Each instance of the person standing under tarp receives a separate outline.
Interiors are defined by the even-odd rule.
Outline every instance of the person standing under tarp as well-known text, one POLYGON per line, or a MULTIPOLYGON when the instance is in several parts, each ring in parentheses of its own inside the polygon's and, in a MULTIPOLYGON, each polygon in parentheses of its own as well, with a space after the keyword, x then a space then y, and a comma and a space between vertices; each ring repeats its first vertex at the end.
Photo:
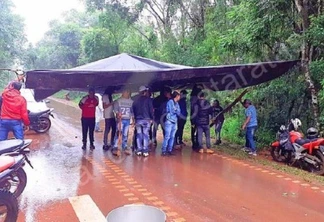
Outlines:
MULTIPOLYGON (((137 149, 137 141, 136 136, 137 134, 136 127, 134 124, 134 128, 132 140, 132 151, 138 150, 137 149)), ((133 99, 133 104, 141 97, 141 93, 139 91, 139 93, 131 97, 132 101, 133 99)))
POLYGON ((30 122, 28 115, 26 99, 20 94, 20 90, 23 85, 19 82, 16 81, 11 83, 11 87, 5 89, 2 95, 2 99, 0 123, 0 141, 7 140, 8 138, 8 132, 12 131, 16 139, 24 140, 24 134, 23 125, 28 126, 30 122))
POLYGON ((245 134, 246 142, 245 147, 249 149, 250 150, 249 155, 257 156, 256 149, 256 144, 254 140, 255 132, 256 132, 258 123, 257 122, 257 112, 255 107, 249 99, 245 99, 242 103, 245 109, 245 114, 246 118, 242 126, 242 130, 246 130, 246 136, 245 134))
POLYGON ((183 132, 186 122, 188 114, 187 109, 187 102, 186 100, 187 92, 186 90, 182 90, 180 93, 181 98, 179 102, 179 105, 181 110, 181 114, 179 118, 178 119, 178 129, 176 133, 175 141, 176 145, 185 146, 187 145, 183 142, 183 132))
POLYGON ((102 101, 104 110, 103 114, 105 121, 105 126, 103 142, 104 143, 103 148, 105 150, 109 150, 109 148, 113 145, 116 132, 116 122, 115 115, 113 109, 113 104, 114 104, 111 91, 108 89, 106 89, 103 96, 102 97, 102 101), (108 135, 110 131, 111 129, 111 141, 112 142, 108 143, 108 135))
POLYGON ((199 98, 194 107, 195 114, 194 122, 197 128, 198 139, 199 153, 203 153, 205 152, 211 154, 215 152, 211 149, 210 128, 209 124, 210 122, 210 116, 212 113, 212 107, 211 107, 209 102, 205 99, 205 92, 200 92, 198 98, 199 96, 199 98), (206 140, 206 148, 203 147, 203 134, 205 134, 206 140))
MULTIPOLYGON (((164 122, 163 117, 163 113, 165 110, 166 104, 171 97, 171 92, 172 92, 171 88, 167 87, 164 87, 162 91, 161 89, 160 95, 153 100, 154 116, 154 121, 152 137, 154 137, 152 139, 155 146, 157 145, 157 134, 158 126, 162 123, 164 122)), ((162 127, 163 133, 164 136, 164 130, 162 127)))
POLYGON ((133 101, 130 97, 131 93, 130 90, 126 89, 122 91, 122 97, 115 101, 114 106, 114 111, 117 117, 117 132, 115 138, 114 146, 112 151, 114 152, 112 153, 117 155, 118 151, 118 140, 119 136, 122 136, 122 150, 125 154, 129 155, 131 154, 131 150, 127 147, 128 136, 129 128, 131 120, 133 117, 133 108, 132 110, 133 101))
POLYGON ((202 87, 199 85, 194 85, 192 91, 190 95, 190 112, 191 130, 191 134, 192 148, 194 151, 198 151, 199 149, 198 145, 198 141, 197 128, 194 122, 195 115, 194 111, 194 107, 198 100, 198 96, 201 91, 202 91, 202 87))
POLYGON ((180 93, 176 91, 173 91, 171 99, 167 102, 166 109, 166 119, 164 124, 164 128, 165 132, 164 139, 162 146, 162 156, 170 155, 174 155, 172 154, 174 144, 175 134, 177 130, 177 124, 178 118, 181 114, 181 112, 180 107, 178 103, 180 99, 180 93))
POLYGON ((220 105, 218 100, 214 100, 213 103, 212 108, 213 112, 212 113, 212 117, 216 119, 214 119, 215 128, 215 132, 216 140, 215 145, 217 145, 221 144, 221 131, 225 118, 223 113, 220 113, 224 110, 223 109, 220 105))
POLYGON ((95 119, 95 115, 96 107, 97 107, 99 103, 99 99, 95 95, 95 89, 93 88, 89 88, 88 95, 85 96, 80 100, 79 105, 82 111, 82 116, 81 120, 82 126, 82 140, 83 144, 82 149, 84 150, 86 149, 88 133, 89 131, 90 149, 95 149, 94 143, 94 139, 95 119))
POLYGON ((136 134, 137 149, 135 154, 139 156, 142 155, 146 158, 149 154, 149 132, 151 124, 153 120, 153 107, 152 100, 147 96, 148 90, 145 86, 141 86, 139 89, 140 97, 134 101, 133 106, 134 116, 135 120, 136 134))
POLYGON ((96 111, 95 115, 96 119, 95 128, 95 132, 102 132, 102 130, 100 128, 100 121, 102 120, 103 114, 103 109, 102 96, 100 94, 96 93, 95 95, 98 97, 99 103, 97 107, 96 106, 96 111))

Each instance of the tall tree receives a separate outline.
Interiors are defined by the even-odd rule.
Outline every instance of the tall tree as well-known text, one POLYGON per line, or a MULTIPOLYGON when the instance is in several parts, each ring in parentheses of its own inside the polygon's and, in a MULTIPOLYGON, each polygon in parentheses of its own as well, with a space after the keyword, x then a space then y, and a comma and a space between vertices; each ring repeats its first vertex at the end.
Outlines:
MULTIPOLYGON (((26 42, 26 38, 25 38, 23 21, 21 17, 13 13, 13 9, 14 5, 13 5, 11 0, 2 0, 0 3, 0 68, 11 68, 12 65, 20 63, 21 57, 22 57, 23 47, 26 42)), ((0 87, 4 85, 8 79, 4 78, 7 73, 0 72, 0 87)))

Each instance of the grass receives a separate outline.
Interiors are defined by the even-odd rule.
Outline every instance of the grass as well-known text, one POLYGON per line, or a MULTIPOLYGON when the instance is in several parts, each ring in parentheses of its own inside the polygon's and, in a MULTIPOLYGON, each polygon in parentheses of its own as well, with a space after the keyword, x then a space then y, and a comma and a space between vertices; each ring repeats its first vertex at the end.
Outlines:
MULTIPOLYGON (((230 156, 236 159, 243 160, 252 163, 264 166, 270 169, 278 170, 280 172, 294 176, 299 178, 307 182, 312 184, 316 184, 324 186, 324 176, 319 176, 295 167, 289 166, 273 161, 270 155, 269 146, 263 146, 259 150, 259 154, 256 158, 252 158, 248 156, 245 152, 241 151, 242 145, 237 144, 244 144, 244 138, 238 134, 240 133, 238 122, 236 121, 232 121, 228 122, 224 125, 224 130, 222 133, 223 137, 222 138, 223 143, 215 148, 216 152, 222 154, 230 156), (237 127, 235 131, 234 127, 237 127)), ((185 141, 191 142, 191 136, 190 121, 187 121, 184 132, 184 137, 183 135, 185 141)), ((211 139, 215 138, 214 127, 211 130, 211 139)))
POLYGON ((259 157, 253 158, 249 157, 246 153, 240 150, 241 147, 238 145, 225 143, 222 145, 217 147, 216 150, 217 152, 222 154, 229 155, 237 159, 243 160, 249 162, 257 164, 264 166, 268 168, 274 169, 287 174, 300 178, 309 183, 319 184, 324 186, 324 177, 316 175, 295 167, 285 165, 285 164, 274 162, 270 157, 270 152, 266 150, 260 153, 259 157))
POLYGON ((76 92, 70 91, 62 90, 57 93, 53 95, 55 96, 53 97, 61 99, 65 99, 65 95, 69 92, 70 92, 69 96, 70 96, 71 101, 75 102, 77 105, 79 102, 86 93, 82 92, 76 92))
MULTIPOLYGON (((240 121, 236 118, 227 118, 222 131, 222 140, 224 140, 222 145, 216 147, 216 151, 221 154, 228 155, 234 158, 261 165, 278 171, 284 173, 300 178, 309 183, 319 184, 324 186, 324 177, 315 175, 303 170, 275 162, 269 159, 270 152, 268 150, 269 146, 259 146, 263 148, 259 150, 261 155, 256 158, 250 158, 245 152, 241 151, 241 146, 237 144, 244 144, 244 137, 240 129, 240 121)), ((185 126, 183 138, 190 143, 191 139, 191 124, 188 120, 185 126)), ((271 135, 269 135, 265 132, 260 130, 258 137, 268 137, 265 139, 269 140, 274 139, 271 135)), ((63 91, 56 94, 55 97, 64 99, 66 92, 63 91)), ((73 98, 74 102, 78 103, 82 96, 83 95, 78 95, 73 98)), ((215 138, 215 132, 214 128, 211 128, 211 138, 215 138)))

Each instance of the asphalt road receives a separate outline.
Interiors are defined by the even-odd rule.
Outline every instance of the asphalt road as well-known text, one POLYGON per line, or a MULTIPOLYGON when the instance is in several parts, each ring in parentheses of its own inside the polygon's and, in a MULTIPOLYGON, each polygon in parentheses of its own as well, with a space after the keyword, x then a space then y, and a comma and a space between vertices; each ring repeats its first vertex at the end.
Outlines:
POLYGON ((83 151, 81 145, 80 111, 68 102, 63 103, 51 100, 51 105, 54 109, 55 119, 52 119, 52 127, 48 133, 44 134, 28 133, 26 138, 33 138, 32 151, 30 157, 35 169, 25 166, 28 178, 28 184, 20 200, 20 210, 19 221, 33 222, 54 221, 104 221, 109 212, 118 207, 129 204, 146 204, 161 208, 167 215, 167 221, 183 222, 242 221, 324 221, 324 187, 316 186, 307 183, 300 179, 264 167, 217 154, 206 154, 192 153, 189 147, 177 152, 173 157, 160 157, 160 147, 148 157, 127 156, 123 155, 117 158, 102 150, 102 133, 96 133, 96 149, 83 151))

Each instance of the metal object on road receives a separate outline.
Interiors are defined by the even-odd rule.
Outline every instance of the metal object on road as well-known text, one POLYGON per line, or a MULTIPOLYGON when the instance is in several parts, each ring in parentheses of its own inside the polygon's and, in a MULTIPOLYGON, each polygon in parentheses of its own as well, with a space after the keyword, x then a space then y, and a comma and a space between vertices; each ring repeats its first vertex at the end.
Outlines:
POLYGON ((144 205, 125 205, 123 206, 115 209, 110 212, 107 217, 107 222, 165 222, 166 220, 166 214, 160 209, 152 206, 144 205))

